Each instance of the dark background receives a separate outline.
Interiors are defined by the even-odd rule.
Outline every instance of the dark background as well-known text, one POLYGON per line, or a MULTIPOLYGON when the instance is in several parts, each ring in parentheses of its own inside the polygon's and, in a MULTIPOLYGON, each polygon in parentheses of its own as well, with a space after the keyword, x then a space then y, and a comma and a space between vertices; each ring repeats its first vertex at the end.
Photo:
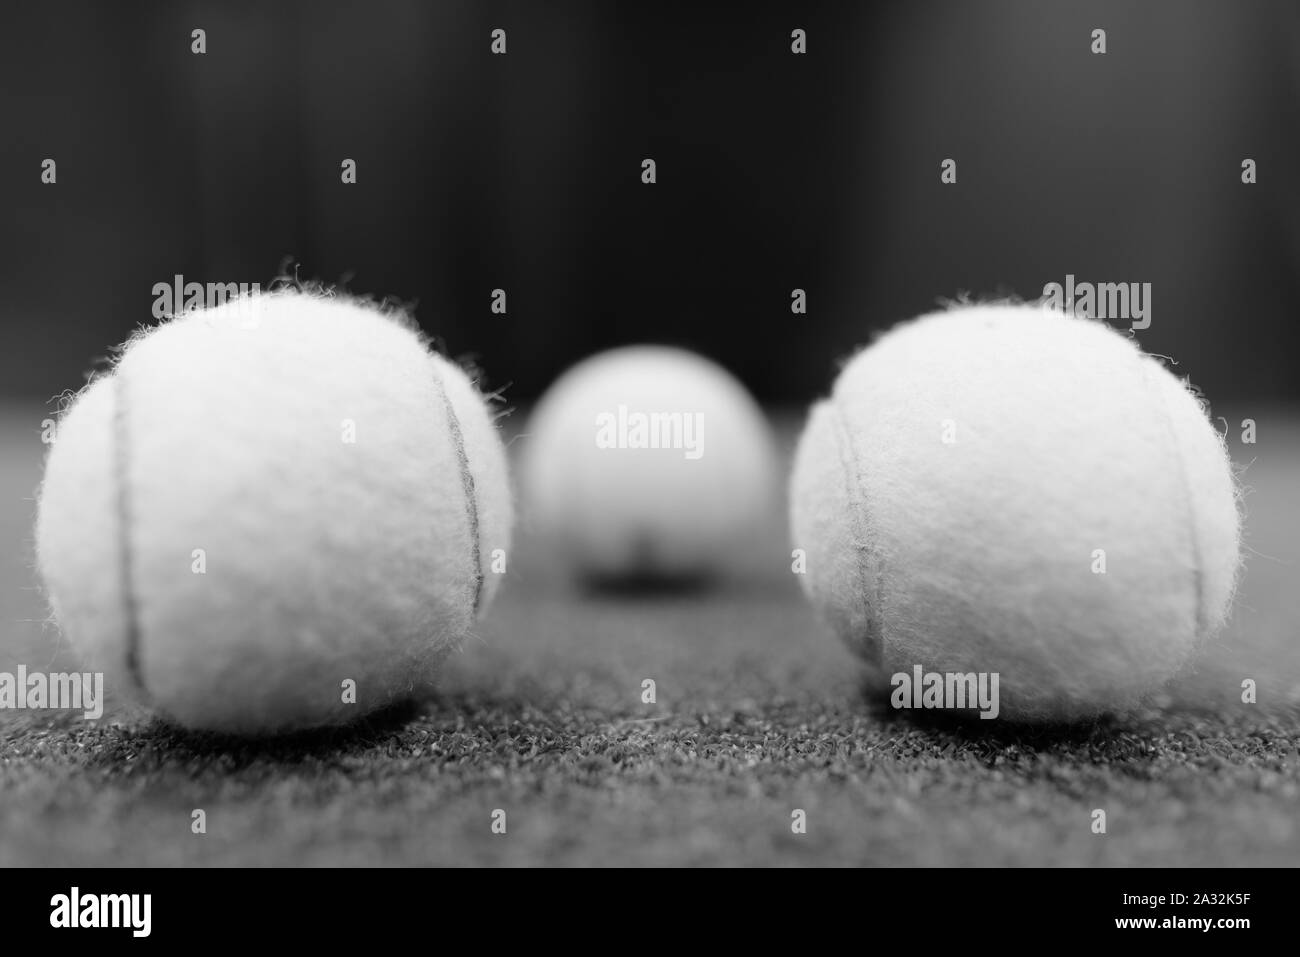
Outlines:
POLYGON ((767 402, 806 401, 827 388, 838 359, 877 330, 960 293, 1037 295, 1050 280, 1153 282, 1153 326, 1138 335, 1147 350, 1170 355, 1211 398, 1293 399, 1300 242, 1300 5, 1294 2, 972 3, 962 1, 888 4, 368 3, 7 3, 1 15, 0 286, 4 293, 0 393, 44 398, 80 383, 92 360, 150 318, 153 284, 179 273, 192 281, 268 282, 291 254, 308 276, 417 303, 416 317, 453 355, 477 357, 491 383, 518 401, 536 396, 567 364, 600 347, 649 340, 687 344, 725 363, 767 402), (790 290, 808 290, 809 315, 790 314, 790 290), (508 315, 489 313, 492 288, 507 289, 508 315), (808 30, 808 55, 790 53, 792 28, 808 30), (339 182, 342 158, 358 161, 358 185, 339 182), (491 55, 489 32, 507 29, 508 54, 491 55), (660 182, 643 186, 639 163, 656 158, 660 182), (43 158, 58 161, 58 185, 40 184, 43 158), (958 160, 958 184, 940 184, 940 162, 958 160), (207 30, 207 55, 189 53, 193 27, 207 30), (1239 182, 1244 157, 1258 161, 1258 185, 1239 182), (1092 28, 1107 30, 1107 54, 1090 53, 1092 28))
MULTIPOLYGON (((101 722, 0 708, 0 861, 9 866, 335 864, 1293 866, 1300 862, 1300 588, 1300 406, 1295 365, 1300 214, 1300 3, 1279 2, 938 2, 759 5, 302 3, 0 4, 0 670, 58 670, 74 661, 39 588, 32 536, 48 397, 78 383, 90 362, 150 317, 153 284, 179 273, 196 282, 268 282, 291 253, 311 275, 418 302, 418 319, 455 354, 473 354, 524 403, 575 358, 606 345, 653 338, 692 345, 731 366, 768 403, 802 403, 827 389, 837 358, 879 329, 958 293, 1035 295, 1070 272, 1087 281, 1153 282, 1154 319, 1141 344, 1170 356, 1213 398, 1244 494, 1246 570, 1225 635, 1147 711, 1087 727, 1023 730, 935 725, 872 711, 847 648, 822 630, 788 570, 784 516, 773 513, 767 573, 715 592, 639 596, 573 592, 556 586, 547 549, 528 546, 526 522, 510 582, 420 715, 277 743, 217 742, 129 715, 101 722), (788 312, 793 286, 810 291, 809 316, 788 312), (189 829, 194 807, 209 811, 210 833, 200 840, 189 829), (494 808, 510 809, 509 838, 487 828, 494 808), (508 289, 509 315, 489 313, 489 290, 508 289), (1241 158, 1259 161, 1259 185, 1240 184, 1241 158), (659 160, 659 184, 639 184, 643 157, 659 160), (359 161, 359 185, 338 182, 343 157, 359 161), (789 31, 808 30, 810 54, 791 55, 789 31), (189 54, 192 27, 208 30, 207 56, 189 54), (58 185, 39 184, 42 158, 59 161, 58 185), (487 50, 495 26, 509 30, 505 58, 487 50), (809 811, 808 834, 790 834, 791 808, 809 811), (1242 678, 1259 681, 1258 707, 1240 701, 1242 678), (939 184, 943 158, 958 159, 958 184, 939 184), (1109 53, 1089 53, 1089 32, 1107 29, 1109 53), (1092 834, 1092 810, 1107 809, 1110 836, 1092 834), (659 682, 655 706, 639 698, 646 675, 659 682), (1258 443, 1243 440, 1244 417, 1259 420, 1258 443)), ((774 416, 774 431, 788 454, 798 421, 774 416)))

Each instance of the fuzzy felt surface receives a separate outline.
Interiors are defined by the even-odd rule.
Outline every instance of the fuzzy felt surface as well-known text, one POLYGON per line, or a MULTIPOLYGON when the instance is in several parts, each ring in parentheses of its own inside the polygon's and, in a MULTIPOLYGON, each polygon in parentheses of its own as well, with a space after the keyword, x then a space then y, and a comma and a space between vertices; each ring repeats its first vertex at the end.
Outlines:
POLYGON ((1199 644, 1218 631, 1235 584, 1239 553, 1237 500, 1231 464, 1218 431, 1195 396, 1156 360, 1102 322, 1072 318, 1031 305, 982 305, 941 312, 901 325, 855 357, 838 377, 830 397, 816 407, 795 459, 791 491, 793 545, 809 552, 805 586, 836 631, 886 673, 923 671, 999 674, 1003 715, 1031 720, 1073 720, 1135 705, 1188 663, 1199 644))
MULTIPOLYGON (((1300 650, 1298 646, 1300 549, 1300 410, 1248 407, 1221 410, 1234 425, 1247 415, 1258 421, 1260 444, 1232 449, 1247 470, 1246 570, 1229 623, 1196 664, 1150 710, 1076 726, 1020 730, 987 723, 942 724, 887 712, 864 696, 859 662, 817 620, 790 575, 783 514, 767 530, 781 556, 744 587, 674 593, 577 592, 560 587, 547 556, 524 534, 501 593, 462 652, 448 659, 437 696, 415 711, 378 715, 356 727, 262 743, 205 737, 128 719, 91 725, 43 714, 0 712, 0 860, 7 864, 387 864, 1111 865, 1299 865, 1300 853, 1300 650), (1259 681, 1259 705, 1239 703, 1241 676, 1259 681), (194 808, 208 811, 207 835, 190 833, 194 808), (1108 834, 1091 833, 1093 809, 1108 811, 1108 834), (658 703, 641 703, 643 679, 656 679, 658 703), (808 812, 807 834, 791 833, 791 812, 808 812), (490 831, 496 808, 507 813, 507 834, 490 831)), ((39 406, 0 410, 0 670, 70 665, 33 586, 31 527, 41 456, 38 429, 46 410, 39 406)), ((795 419, 778 432, 788 455, 801 421, 795 419)))
POLYGON ((97 378, 70 404, 48 457, 36 529, 37 556, 54 612, 70 641, 104 677, 112 693, 155 708, 190 728, 254 732, 337 723, 431 686, 444 655, 463 640, 500 576, 484 575, 484 555, 508 547, 511 505, 502 444, 483 400, 461 370, 430 351, 411 326, 366 304, 286 291, 180 317, 132 338, 111 374, 97 378), (345 681, 356 682, 356 706, 342 701, 345 681))

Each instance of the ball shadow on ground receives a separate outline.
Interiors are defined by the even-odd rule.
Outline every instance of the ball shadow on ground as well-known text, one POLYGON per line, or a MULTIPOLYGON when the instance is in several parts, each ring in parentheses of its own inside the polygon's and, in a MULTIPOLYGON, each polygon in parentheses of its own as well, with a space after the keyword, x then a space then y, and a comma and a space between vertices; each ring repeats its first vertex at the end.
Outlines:
POLYGON ((1114 716, 1108 715, 1086 721, 1031 723, 981 718, 977 710, 895 709, 890 705, 887 694, 882 694, 878 686, 864 683, 860 689, 860 697, 874 717, 883 725, 892 729, 921 731, 941 739, 977 750, 1017 748, 1023 750, 1042 752, 1064 748, 1103 747, 1123 732, 1137 729, 1114 716))
POLYGON ((580 594, 599 599, 658 599, 693 598, 711 593, 719 583, 714 578, 696 575, 648 575, 616 576, 591 575, 580 581, 577 586, 580 594))
POLYGON ((117 762, 145 747, 163 752, 169 761, 183 761, 188 758, 224 757, 233 761, 235 766, 261 760, 282 763, 325 758, 370 750, 396 740, 426 709, 425 702, 405 701, 373 712, 348 725, 264 735, 238 735, 185 729, 162 718, 155 718, 137 727, 121 728, 116 745, 98 748, 98 761, 117 762))

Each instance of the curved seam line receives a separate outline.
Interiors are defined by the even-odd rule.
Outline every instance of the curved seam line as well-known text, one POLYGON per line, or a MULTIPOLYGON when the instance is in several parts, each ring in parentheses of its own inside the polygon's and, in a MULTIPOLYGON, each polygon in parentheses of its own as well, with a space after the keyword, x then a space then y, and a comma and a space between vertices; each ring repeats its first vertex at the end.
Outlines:
POLYGON ((465 499, 471 549, 471 559, 474 578, 472 612, 476 615, 480 607, 484 584, 484 576, 481 559, 480 526, 474 478, 470 468, 461 427, 440 375, 435 375, 435 384, 447 414, 450 435, 457 456, 465 499))
POLYGON ((1195 511, 1193 505, 1190 479, 1167 398, 1157 383, 1153 383, 1151 374, 1154 360, 1144 359, 1143 375, 1149 390, 1153 388, 1158 394, 1163 409, 1166 432, 1170 437, 1173 454, 1178 464, 1178 470, 1184 494, 1185 510, 1192 548, 1193 591, 1195 602, 1196 642, 1204 638, 1206 627, 1204 611, 1203 588, 1202 552, 1195 511))
POLYGON ((125 396, 124 378, 119 368, 112 378, 115 398, 113 440, 113 468, 116 484, 116 508, 119 525, 118 548, 119 565, 122 579, 122 597, 125 637, 125 664, 129 676, 146 700, 150 697, 143 675, 141 664, 141 641, 138 598, 132 586, 134 575, 134 555, 130 545, 130 533, 132 512, 129 489, 128 459, 129 437, 125 396))
POLYGON ((852 520, 858 540, 856 564, 859 572, 860 592, 864 608, 864 614, 877 664, 883 663, 884 641, 881 600, 883 587, 879 565, 872 562, 870 539, 865 526, 867 518, 866 497, 859 480, 859 462, 852 444, 852 438, 834 401, 830 399, 827 404, 840 453, 841 466, 845 474, 846 489, 850 499, 852 520), (869 563, 876 566, 874 578, 874 601, 871 600, 872 578, 869 563))

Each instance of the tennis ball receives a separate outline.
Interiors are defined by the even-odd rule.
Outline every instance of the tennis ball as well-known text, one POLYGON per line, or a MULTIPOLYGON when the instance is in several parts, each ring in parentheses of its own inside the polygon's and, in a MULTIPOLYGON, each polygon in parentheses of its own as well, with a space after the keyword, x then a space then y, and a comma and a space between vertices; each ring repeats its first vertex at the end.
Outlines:
POLYGON ((632 581, 684 582, 722 575, 737 568, 739 555, 756 525, 772 514, 778 484, 770 435, 763 415, 741 385, 722 368, 698 355, 676 348, 644 345, 617 349, 585 359, 562 375, 544 395, 528 421, 522 441, 521 490, 528 526, 549 549, 554 562, 579 578, 609 583, 632 581))
POLYGON ((443 656, 463 638, 497 586, 488 555, 508 547, 511 513, 504 450, 483 400, 463 371, 430 351, 417 331, 400 317, 356 301, 283 290, 183 316, 132 337, 111 373, 92 380, 60 418, 39 498, 36 532, 37 558, 54 614, 68 641, 124 698, 151 706, 179 724, 199 729, 253 734, 337 723, 428 689, 443 656), (355 682, 355 704, 345 702, 345 682, 355 682))
POLYGON ((1132 706, 1176 673, 1225 619, 1238 568, 1239 522, 1234 478, 1225 448, 1194 392, 1125 336, 1096 321, 1070 318, 1039 306, 991 304, 933 314, 899 326, 847 363, 826 400, 815 405, 798 445, 790 486, 793 543, 807 552, 803 586, 820 613, 881 678, 898 672, 999 673, 1001 716, 1024 720, 1076 720, 1132 706))

